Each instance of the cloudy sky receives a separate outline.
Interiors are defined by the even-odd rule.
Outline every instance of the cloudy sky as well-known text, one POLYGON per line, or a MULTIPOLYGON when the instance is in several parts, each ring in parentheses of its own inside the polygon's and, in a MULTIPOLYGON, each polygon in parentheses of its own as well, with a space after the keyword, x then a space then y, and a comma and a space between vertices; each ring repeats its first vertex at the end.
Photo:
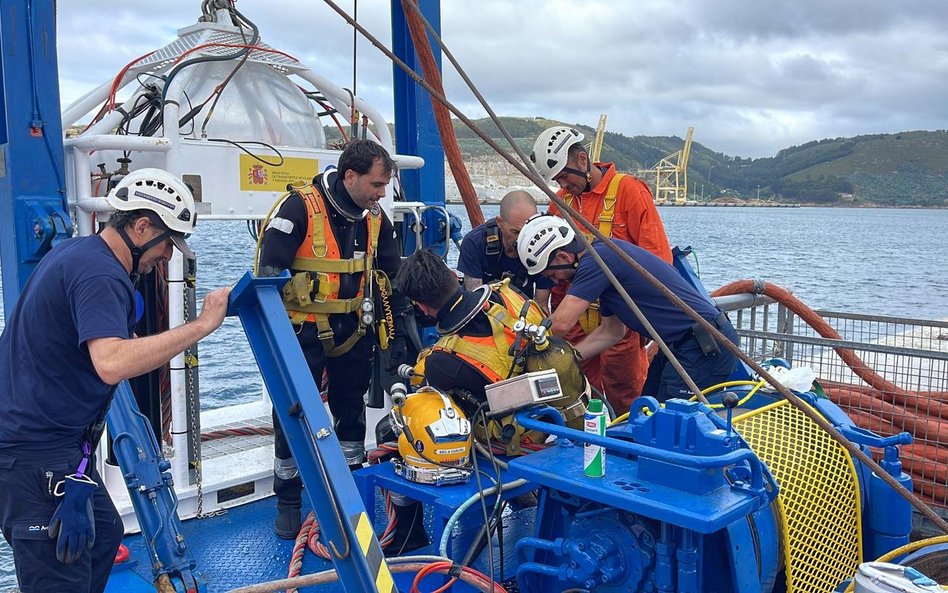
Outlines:
MULTIPOLYGON (((596 126, 600 112, 608 115, 608 129, 627 135, 684 135, 689 126, 695 126, 695 140, 712 149, 740 157, 769 157, 782 148, 821 138, 948 127, 948 0, 661 0, 565 1, 442 0, 442 34, 445 42, 498 115, 539 116, 596 126)), ((130 60, 173 41, 177 29, 194 23, 201 12, 199 0, 118 3, 113 0, 72 0, 58 2, 61 93, 64 106, 114 75, 130 60)), ((263 41, 288 53, 343 87, 352 87, 352 29, 320 0, 240 0, 236 6, 260 27, 263 41)), ((391 63, 364 39, 359 39, 357 92, 391 118, 391 63)), ((391 41, 388 0, 362 0, 358 2, 359 22, 387 44, 391 41)), ((471 119, 486 115, 458 77, 446 71, 447 94, 471 119)), ((338 0, 341 7, 351 12, 354 0, 338 0)))

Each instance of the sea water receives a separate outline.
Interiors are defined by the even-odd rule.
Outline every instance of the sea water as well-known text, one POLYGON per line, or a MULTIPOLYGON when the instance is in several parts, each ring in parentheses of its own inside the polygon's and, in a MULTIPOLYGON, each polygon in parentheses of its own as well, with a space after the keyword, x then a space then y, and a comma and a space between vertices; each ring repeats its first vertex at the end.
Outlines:
MULTIPOLYGON (((948 210, 886 209, 708 207, 663 207, 659 209, 672 245, 693 247, 702 281, 709 290, 739 279, 758 278, 788 288, 812 308, 928 319, 948 318, 948 272, 943 251, 948 234, 948 210)), ((202 409, 209 409, 259 398, 263 386, 238 319, 228 318, 220 329, 200 343, 202 409)), ((198 299, 217 286, 233 284, 250 269, 256 244, 244 223, 203 220, 189 243, 198 255, 198 299)), ((11 552, 0 539, 0 592, 15 584, 11 552)), ((450 210, 462 218, 465 231, 471 229, 463 206, 450 206, 450 210)), ((498 206, 483 206, 485 218, 497 216, 498 206)), ((457 252, 453 249, 448 263, 457 263, 457 252)), ((3 307, 0 301, 0 328, 3 322, 3 307)))

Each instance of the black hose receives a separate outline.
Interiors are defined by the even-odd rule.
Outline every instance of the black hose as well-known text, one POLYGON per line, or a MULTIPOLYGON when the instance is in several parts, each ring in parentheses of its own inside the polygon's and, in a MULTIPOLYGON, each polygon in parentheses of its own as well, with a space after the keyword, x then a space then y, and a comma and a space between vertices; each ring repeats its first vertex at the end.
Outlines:
POLYGON ((230 54, 218 56, 201 56, 187 60, 178 64, 171 69, 166 77, 164 87, 162 91, 161 104, 164 105, 167 101, 167 92, 171 85, 172 80, 186 67, 200 63, 218 61, 228 61, 239 58, 249 53, 259 40, 259 30, 255 23, 248 19, 233 6, 229 6, 228 10, 242 22, 250 27, 253 31, 253 35, 250 42, 247 45, 252 47, 240 48, 236 51, 230 54))

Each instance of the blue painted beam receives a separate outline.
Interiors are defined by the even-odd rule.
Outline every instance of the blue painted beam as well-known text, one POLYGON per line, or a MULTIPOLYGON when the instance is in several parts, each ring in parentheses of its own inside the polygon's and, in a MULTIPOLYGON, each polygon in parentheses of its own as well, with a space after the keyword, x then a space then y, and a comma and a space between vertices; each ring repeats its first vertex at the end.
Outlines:
MULTIPOLYGON (((395 144, 398 153, 416 155, 424 159, 425 165, 422 169, 402 171, 400 175, 404 197, 407 201, 417 201, 433 204, 443 204, 445 183, 444 151, 434 116, 432 101, 425 90, 395 64, 393 71, 395 122, 395 144)), ((422 77, 423 73, 416 55, 400 0, 391 0, 393 53, 407 64, 422 77)), ((441 31, 440 0, 418 0, 421 11, 440 37, 441 31)), ((436 42, 431 40, 432 49, 440 71, 442 62, 440 49, 436 42)))
POLYGON ((58 241, 72 235, 72 224, 68 214, 65 193, 62 134, 55 35, 55 0, 4 0, 0 8, 0 147, 0 264, 2 268, 4 310, 12 311, 20 290, 43 255, 58 241))
POLYGON ((345 591, 390 593, 395 590, 391 575, 334 431, 332 422, 321 399, 285 310, 280 290, 290 276, 285 271, 281 277, 255 278, 248 272, 238 283, 231 294, 228 314, 239 316, 274 407, 299 470, 306 494, 318 519, 324 542, 331 551, 331 559, 345 591))

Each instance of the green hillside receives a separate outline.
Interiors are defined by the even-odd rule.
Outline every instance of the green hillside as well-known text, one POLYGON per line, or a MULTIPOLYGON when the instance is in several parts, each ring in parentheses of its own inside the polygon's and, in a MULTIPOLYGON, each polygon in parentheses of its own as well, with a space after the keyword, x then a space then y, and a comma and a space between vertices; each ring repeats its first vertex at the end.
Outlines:
MULTIPOLYGON (((758 192, 762 200, 830 205, 948 207, 948 130, 919 131, 817 140, 782 150, 773 157, 752 159, 726 155, 709 149, 697 141, 693 142, 688 171, 689 199, 738 198, 757 198, 758 192)), ((616 163, 620 170, 632 172, 653 167, 658 161, 682 148, 684 140, 676 136, 628 136, 607 132, 604 139, 601 160, 616 163)), ((548 127, 562 123, 542 118, 500 117, 501 121, 527 155, 536 136, 548 127)), ((462 123, 455 120, 454 125, 461 149, 466 158, 495 156, 493 150, 462 123)), ((489 118, 474 121, 489 136, 506 148, 506 141, 489 118)), ((568 123, 582 131, 590 143, 596 130, 588 125, 568 123)), ((700 139, 700 128, 695 135, 700 139)))

